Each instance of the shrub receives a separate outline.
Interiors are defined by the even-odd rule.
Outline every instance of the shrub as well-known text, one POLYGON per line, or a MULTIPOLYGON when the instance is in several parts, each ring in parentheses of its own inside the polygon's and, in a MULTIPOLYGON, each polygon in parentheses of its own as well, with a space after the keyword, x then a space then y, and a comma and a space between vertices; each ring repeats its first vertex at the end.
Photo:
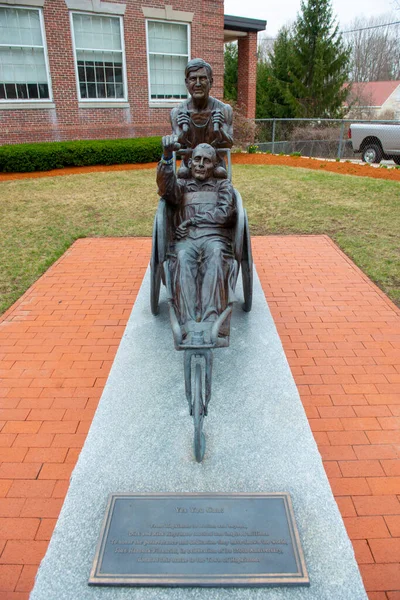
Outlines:
POLYGON ((256 127, 254 120, 246 117, 245 114, 244 108, 231 101, 228 103, 232 106, 233 112, 233 118, 234 140, 235 147, 243 150, 247 149, 247 146, 254 143, 256 127))
POLYGON ((306 140, 314 141, 318 140, 325 141, 338 141, 340 137, 340 124, 333 123, 330 127, 325 125, 324 123, 321 125, 316 122, 312 122, 311 124, 296 126, 293 129, 289 138, 294 141, 308 141, 306 140))
POLYGON ((149 138, 135 138, 131 139, 74 141, 10 145, 0 146, 0 172, 22 172, 43 171, 67 167, 155 162, 159 160, 162 150, 160 137, 153 137, 149 138))

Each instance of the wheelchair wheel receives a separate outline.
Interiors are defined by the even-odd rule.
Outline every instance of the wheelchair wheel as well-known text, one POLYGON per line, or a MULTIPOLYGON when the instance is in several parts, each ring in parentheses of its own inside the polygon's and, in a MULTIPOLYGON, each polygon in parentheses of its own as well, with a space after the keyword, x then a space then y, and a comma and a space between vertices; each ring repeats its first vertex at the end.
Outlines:
POLYGON ((201 462, 204 456, 206 443, 204 434, 202 430, 204 418, 204 407, 202 393, 202 373, 200 364, 197 364, 195 374, 194 396, 193 405, 194 433, 194 453, 197 462, 201 462))
POLYGON ((161 269, 162 267, 159 263, 158 255, 157 232, 157 218, 155 218, 153 227, 152 244, 152 250, 150 264, 150 299, 151 311, 153 315, 157 315, 159 311, 159 300, 161 280, 161 269))
POLYGON ((251 241, 248 220, 246 211, 245 211, 244 226, 244 233, 242 257, 241 263, 244 298, 244 303, 242 307, 244 311, 249 312, 252 306, 253 286, 253 262, 251 246, 251 241))

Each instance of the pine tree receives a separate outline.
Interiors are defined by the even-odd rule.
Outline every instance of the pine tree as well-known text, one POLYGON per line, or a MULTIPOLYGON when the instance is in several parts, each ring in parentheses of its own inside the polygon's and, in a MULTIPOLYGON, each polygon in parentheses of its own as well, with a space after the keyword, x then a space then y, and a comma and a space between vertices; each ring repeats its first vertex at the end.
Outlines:
POLYGON ((346 97, 347 92, 343 85, 348 81, 350 52, 345 46, 333 13, 330 0, 301 0, 301 11, 295 23, 292 41, 293 47, 289 75, 291 82, 285 89, 285 99, 298 117, 332 117, 341 116, 343 103, 346 97))
POLYGON ((224 58, 224 100, 237 101, 238 72, 238 47, 236 43, 229 43, 225 45, 224 58))
POLYGON ((280 31, 274 44, 273 51, 269 56, 269 61, 259 61, 257 71, 256 118, 291 118, 295 116, 295 110, 287 99, 287 89, 291 82, 290 72, 292 63, 293 47, 291 32, 288 28, 284 27, 280 31))

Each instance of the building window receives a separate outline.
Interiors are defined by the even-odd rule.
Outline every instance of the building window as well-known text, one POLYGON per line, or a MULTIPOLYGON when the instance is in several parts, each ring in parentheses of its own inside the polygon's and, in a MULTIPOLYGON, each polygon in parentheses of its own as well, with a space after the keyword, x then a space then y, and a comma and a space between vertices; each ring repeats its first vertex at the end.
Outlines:
POLYGON ((122 19, 118 17, 101 16, 81 13, 72 13, 72 26, 75 50, 79 95, 81 100, 121 100, 126 99, 125 71, 122 28, 122 19))
POLYGON ((188 97, 183 74, 190 55, 189 44, 189 24, 147 20, 147 28, 148 66, 149 74, 150 100, 154 101, 161 100, 170 100, 174 101, 188 97))
POLYGON ((49 78, 42 12, 38 9, 0 7, 0 101, 23 101, 46 100, 50 99, 49 78))

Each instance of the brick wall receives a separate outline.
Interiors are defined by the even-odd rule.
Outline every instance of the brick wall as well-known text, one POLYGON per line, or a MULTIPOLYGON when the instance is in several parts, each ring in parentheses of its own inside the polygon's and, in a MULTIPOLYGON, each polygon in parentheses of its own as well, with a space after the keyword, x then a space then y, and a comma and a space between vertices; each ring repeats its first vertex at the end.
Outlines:
POLYGON ((249 32, 246 37, 241 37, 238 41, 238 105, 245 109, 245 116, 252 119, 255 119, 256 93, 257 59, 257 32, 249 32))
MULTIPOLYGON (((43 11, 53 94, 55 108, 45 109, 0 109, 0 144, 10 144, 23 142, 54 141, 78 139, 98 139, 160 135, 169 132, 169 108, 154 108, 149 106, 145 21, 141 5, 164 9, 166 2, 159 0, 126 0, 126 10, 124 18, 124 30, 129 108, 79 108, 77 92, 69 12, 64 0, 46 0, 43 11)), ((191 26, 191 58, 202 57, 213 66, 214 80, 213 95, 222 99, 224 62, 223 51, 223 0, 171 0, 173 9, 194 12, 194 17, 191 26)), ((124 0, 114 0, 115 3, 124 3, 124 0)))

